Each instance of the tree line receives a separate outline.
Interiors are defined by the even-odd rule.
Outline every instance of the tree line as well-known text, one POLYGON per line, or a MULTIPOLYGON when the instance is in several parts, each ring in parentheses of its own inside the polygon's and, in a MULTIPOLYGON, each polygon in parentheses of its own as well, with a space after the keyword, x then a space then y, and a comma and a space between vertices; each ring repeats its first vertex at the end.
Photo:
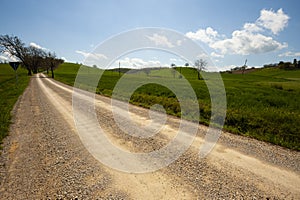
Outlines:
POLYGON ((38 73, 40 69, 49 71, 50 69, 52 73, 52 78, 54 78, 54 69, 64 62, 64 60, 57 58, 56 57, 55 53, 47 52, 41 48, 39 48, 32 46, 25 46, 25 42, 24 44, 17 36, 1 35, 0 36, 0 53, 5 53, 11 57, 17 58, 21 63, 21 66, 27 69, 28 73, 29 77, 30 76, 34 73, 38 73))
POLYGON ((264 65, 264 68, 271 68, 273 67, 283 69, 293 70, 294 69, 300 69, 300 59, 298 62, 297 59, 294 59, 293 62, 287 62, 281 61, 278 63, 272 64, 268 64, 264 65))

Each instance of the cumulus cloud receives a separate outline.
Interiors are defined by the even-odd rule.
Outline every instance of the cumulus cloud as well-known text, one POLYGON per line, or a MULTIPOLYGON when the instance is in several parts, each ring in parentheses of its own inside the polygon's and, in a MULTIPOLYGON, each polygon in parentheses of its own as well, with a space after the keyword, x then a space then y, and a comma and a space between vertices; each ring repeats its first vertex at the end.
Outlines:
POLYGON ((206 43, 210 44, 214 42, 218 39, 219 35, 217 31, 213 30, 213 28, 209 27, 205 28, 207 29, 199 29, 198 31, 194 32, 190 32, 186 33, 186 36, 194 40, 198 40, 203 42, 206 43))
MULTIPOLYGON (((166 36, 157 34, 156 33, 151 36, 147 36, 147 38, 155 43, 155 45, 160 46, 165 46, 171 48, 175 46, 170 42, 166 36)), ((180 44, 181 46, 181 43, 180 44)))
POLYGON ((93 53, 89 53, 84 51, 78 50, 75 51, 75 52, 84 56, 85 58, 97 60, 98 59, 108 59, 107 56, 103 55, 105 54, 93 53))
POLYGON ((220 54, 215 53, 217 52, 213 52, 210 54, 212 57, 219 58, 224 58, 224 55, 220 54))
POLYGON ((47 48, 45 48, 33 42, 32 42, 28 45, 37 49, 47 50, 47 48))
POLYGON ((231 38, 218 41, 210 45, 213 49, 218 50, 223 54, 238 54, 242 55, 257 54, 269 52, 282 49, 287 47, 287 43, 281 43, 275 40, 271 37, 266 36, 259 33, 255 33, 249 32, 245 30, 237 30, 239 31, 234 31, 231 38))
POLYGON ((254 23, 245 23, 243 27, 244 30, 254 33, 255 32, 259 32, 264 30, 256 24, 254 23))
POLYGON ((126 58, 116 61, 115 63, 116 67, 120 61, 121 66, 127 68, 137 68, 135 69, 144 68, 153 67, 157 67, 161 66, 161 65, 160 61, 156 60, 152 60, 146 61, 140 58, 132 58, 126 57, 126 58))
POLYGON ((245 23, 242 29, 233 31, 231 37, 227 38, 219 33, 211 27, 207 27, 206 29, 200 29, 195 32, 190 32, 186 33, 186 36, 194 40, 197 40, 205 43, 211 48, 220 53, 213 52, 210 56, 221 58, 221 53, 222 55, 229 54, 237 54, 242 55, 257 54, 269 52, 279 50, 288 47, 287 43, 282 43, 277 41, 270 36, 265 33, 266 30, 271 30, 272 34, 277 34, 285 28, 288 24, 289 16, 284 13, 282 9, 279 9, 276 13, 272 10, 265 10, 265 9, 261 11, 260 16, 254 23, 245 23))
POLYGON ((279 57, 299 57, 300 56, 300 52, 293 52, 289 51, 281 54, 279 54, 279 57))
POLYGON ((62 60, 64 60, 64 62, 69 62, 65 57, 61 57, 62 60))
POLYGON ((208 59, 209 57, 209 55, 205 53, 200 53, 202 54, 197 55, 197 58, 202 59, 208 59))
POLYGON ((282 9, 280 9, 276 12, 275 12, 272 10, 268 10, 262 9, 264 10, 261 10, 260 16, 257 21, 257 24, 267 29, 271 30, 273 34, 277 34, 281 31, 288 25, 288 21, 290 18, 289 16, 284 13, 282 9))

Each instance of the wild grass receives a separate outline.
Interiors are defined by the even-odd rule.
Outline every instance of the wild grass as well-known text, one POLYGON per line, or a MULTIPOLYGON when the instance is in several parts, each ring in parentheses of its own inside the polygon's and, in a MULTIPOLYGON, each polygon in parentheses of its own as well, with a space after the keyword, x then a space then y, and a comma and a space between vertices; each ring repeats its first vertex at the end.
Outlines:
MULTIPOLYGON (((300 150, 300 106, 299 102, 300 94, 300 70, 262 69, 251 73, 245 74, 236 74, 222 73, 221 75, 225 86, 227 103, 227 109, 224 129, 233 133, 239 134, 265 141, 293 149, 300 150)), ((130 97, 130 103, 148 108, 155 104, 159 104, 163 105, 167 113, 179 117, 181 116, 181 107, 175 94, 167 88, 157 84, 145 84, 137 89, 130 97)), ((181 70, 182 74, 189 82, 197 95, 200 112, 200 118, 195 120, 203 124, 209 124, 211 115, 211 104, 210 95, 206 85, 206 80, 197 80, 197 74, 194 69, 182 67, 181 70)), ((143 72, 139 72, 135 74, 131 74, 130 81, 127 81, 128 87, 132 84, 136 84, 146 79, 163 79, 166 81, 171 81, 176 87, 184 89, 178 74, 175 75, 167 69, 159 69, 150 71, 149 75, 143 72)), ((120 78, 118 73, 111 71, 105 71, 102 75, 97 88, 97 93, 108 96, 111 96, 116 85, 120 78)), ((56 70, 56 79, 73 86, 79 66, 74 64, 66 63, 56 70)), ((194 120, 193 115, 194 111, 190 111, 190 120, 194 120)), ((211 76, 208 72, 207 77, 211 76)), ((180 71, 179 67, 176 71, 180 71)))
POLYGON ((11 111, 18 98, 23 92, 26 87, 27 87, 29 80, 26 70, 20 68, 17 70, 18 74, 18 83, 16 86, 16 81, 15 74, 14 70, 7 64, 0 64, 0 119, 0 144, 1 144, 4 137, 8 135, 9 130, 9 126, 11 122, 11 111))

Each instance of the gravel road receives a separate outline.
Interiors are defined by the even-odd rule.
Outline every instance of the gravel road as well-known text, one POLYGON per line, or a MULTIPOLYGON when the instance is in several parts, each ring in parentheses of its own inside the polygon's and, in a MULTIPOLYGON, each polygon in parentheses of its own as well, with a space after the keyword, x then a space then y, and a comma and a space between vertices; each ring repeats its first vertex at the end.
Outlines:
MULTIPOLYGON (((293 151, 256 140, 226 133, 222 134, 214 150, 205 159, 200 159, 198 154, 207 126, 198 126, 197 136, 190 148, 175 161, 168 166, 153 172, 140 174, 121 172, 106 166, 100 162, 86 149, 79 136, 74 121, 72 111, 72 94, 73 88, 47 78, 40 74, 32 78, 30 84, 15 106, 13 113, 13 122, 11 126, 9 136, 4 140, 3 147, 0 157, 0 199, 300 199, 300 152, 293 151)), ((150 138, 138 138, 124 133, 115 122, 111 110, 110 99, 102 96, 96 96, 96 111, 101 127, 113 143, 121 148, 131 152, 150 152, 164 147, 173 138, 180 123, 179 119, 169 116, 163 130, 158 134, 150 138)), ((131 119, 140 125, 149 121, 148 110, 130 105, 131 119)), ((122 116, 122 110, 118 113, 122 116)))

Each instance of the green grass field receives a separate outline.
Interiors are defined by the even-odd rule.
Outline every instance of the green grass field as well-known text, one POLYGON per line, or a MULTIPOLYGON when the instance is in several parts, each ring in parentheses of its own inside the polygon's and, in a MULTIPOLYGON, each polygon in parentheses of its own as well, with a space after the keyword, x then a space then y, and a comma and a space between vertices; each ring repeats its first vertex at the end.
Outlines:
POLYGON ((0 64, 0 97, 1 95, 0 102, 0 111, 1 109, 0 116, 0 144, 5 136, 8 134, 9 124, 10 126, 11 115, 10 113, 19 96, 23 93, 24 90, 27 86, 30 78, 27 75, 27 71, 19 67, 18 71, 17 69, 18 75, 18 85, 16 86, 15 72, 14 71, 8 64, 0 64))
MULTIPOLYGON (((258 70, 247 74, 235 74, 223 73, 222 76, 225 87, 227 99, 227 114, 224 129, 233 133, 244 135, 293 149, 300 150, 300 106, 299 102, 300 94, 300 70, 295 70, 291 71, 287 70, 270 68, 258 70)), ((181 116, 180 106, 174 93, 162 86, 155 84, 147 84, 137 89, 131 97, 130 102, 134 104, 148 108, 155 104, 159 104, 163 105, 169 115, 181 116)), ((209 123, 211 114, 210 109, 211 105, 209 93, 204 80, 197 80, 197 75, 194 69, 182 67, 181 71, 183 75, 190 83, 197 95, 200 109, 200 119, 196 120, 205 125, 209 123)), ((126 84, 134 84, 151 77, 162 78, 167 81, 172 81, 176 86, 181 87, 181 82, 176 74, 176 79, 173 78, 174 74, 170 73, 170 70, 164 69, 152 70, 148 76, 143 71, 132 75, 130 81, 126 84)), ((111 96, 114 88, 119 79, 118 73, 111 71, 105 71, 102 76, 97 88, 97 93, 108 96, 111 96)), ((69 63, 64 63, 56 71, 56 79, 70 85, 73 85, 80 65, 69 63)), ((96 70, 91 68, 91 75, 96 70)), ((194 120, 191 116, 191 120, 194 120)))

